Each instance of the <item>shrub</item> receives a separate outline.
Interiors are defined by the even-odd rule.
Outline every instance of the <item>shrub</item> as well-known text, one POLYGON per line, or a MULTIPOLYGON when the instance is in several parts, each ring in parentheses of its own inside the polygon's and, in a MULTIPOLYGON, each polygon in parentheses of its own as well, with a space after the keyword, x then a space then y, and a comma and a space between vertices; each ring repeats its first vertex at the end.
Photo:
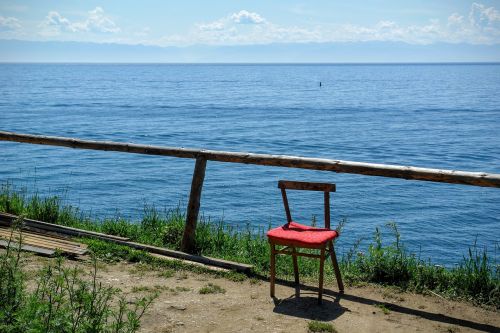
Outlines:
POLYGON ((200 294, 210 294, 221 293, 225 293, 226 291, 226 290, 219 286, 211 283, 208 283, 208 284, 201 288, 199 291, 200 294))
POLYGON ((332 324, 318 321, 312 321, 308 323, 308 328, 309 332, 320 333, 336 333, 337 331, 333 326, 332 324))

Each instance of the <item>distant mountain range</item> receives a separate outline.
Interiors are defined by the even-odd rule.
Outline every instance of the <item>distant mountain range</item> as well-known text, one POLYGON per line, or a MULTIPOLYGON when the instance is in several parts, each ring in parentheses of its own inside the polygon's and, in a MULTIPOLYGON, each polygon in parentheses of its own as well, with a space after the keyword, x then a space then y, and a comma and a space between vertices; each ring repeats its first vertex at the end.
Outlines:
POLYGON ((162 63, 166 62, 183 63, 370 63, 457 62, 500 62, 500 44, 488 45, 455 44, 439 43, 427 45, 417 45, 400 42, 376 42, 308 43, 223 46, 197 45, 182 47, 166 47, 107 43, 107 44, 80 42, 0 40, 0 62, 91 62, 114 63, 162 63))

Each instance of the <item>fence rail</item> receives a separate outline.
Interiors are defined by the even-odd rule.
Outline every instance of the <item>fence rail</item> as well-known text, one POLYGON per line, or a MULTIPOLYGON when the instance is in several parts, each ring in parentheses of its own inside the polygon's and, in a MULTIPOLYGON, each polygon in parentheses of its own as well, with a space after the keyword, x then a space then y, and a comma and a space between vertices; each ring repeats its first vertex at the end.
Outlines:
POLYGON ((184 251, 191 251, 192 247, 200 203, 200 199, 205 173, 206 161, 212 161, 270 166, 306 169, 386 177, 457 184, 500 188, 500 174, 424 168, 409 166, 390 165, 305 157, 282 155, 258 154, 242 152, 234 152, 161 146, 143 145, 138 144, 103 141, 84 140, 73 138, 35 135, 11 132, 0 131, 0 141, 7 141, 85 149, 122 152, 196 159, 196 164, 188 207, 186 223, 182 247, 184 251))

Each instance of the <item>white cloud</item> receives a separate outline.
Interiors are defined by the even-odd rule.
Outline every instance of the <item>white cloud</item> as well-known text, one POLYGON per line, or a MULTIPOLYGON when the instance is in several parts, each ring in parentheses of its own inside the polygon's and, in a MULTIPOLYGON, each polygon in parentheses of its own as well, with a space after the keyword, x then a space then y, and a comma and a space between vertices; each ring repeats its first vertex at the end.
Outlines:
POLYGON ((69 31, 74 32, 76 31, 72 24, 69 20, 58 13, 58 12, 54 11, 50 11, 43 22, 43 25, 49 29, 49 30, 55 34, 62 30, 63 31, 69 31))
POLYGON ((93 10, 88 12, 88 18, 84 22, 76 23, 74 25, 83 31, 89 31, 105 33, 116 33, 122 30, 117 26, 113 20, 104 14, 104 10, 100 7, 97 7, 93 10))
POLYGON ((464 42, 474 44, 495 44, 500 43, 500 12, 493 7, 487 7, 482 4, 477 3, 473 3, 468 14, 468 19, 464 16, 457 13, 454 13, 448 17, 446 28, 443 29, 444 37, 448 42, 464 42))
POLYGON ((465 14, 453 13, 442 22, 433 18, 424 24, 404 26, 392 21, 382 20, 373 25, 337 24, 303 27, 278 25, 267 20, 258 13, 242 10, 211 22, 196 24, 193 30, 184 35, 166 36, 157 42, 161 45, 177 45, 200 44, 223 45, 246 44, 262 44, 278 42, 286 43, 309 42, 349 42, 372 41, 395 41, 416 44, 429 44, 439 42, 481 44, 495 44, 500 43, 500 13, 495 7, 487 7, 478 3, 473 3, 469 12, 465 14))
POLYGON ((225 20, 221 19, 210 23, 204 24, 198 24, 198 29, 200 29, 202 31, 211 31, 224 30, 226 26, 226 24, 225 20))
POLYGON ((464 17, 458 14, 458 13, 454 13, 448 17, 448 26, 454 26, 463 24, 464 20, 464 17))
POLYGON ((183 36, 176 35, 164 37, 160 43, 164 45, 195 44, 197 43, 227 45, 235 44, 273 43, 274 42, 305 41, 318 38, 318 32, 298 27, 283 27, 272 23, 268 21, 258 13, 245 10, 241 10, 214 21, 195 25, 195 29, 187 35, 183 36))
POLYGON ((82 32, 105 33, 116 33, 121 31, 121 30, 110 17, 106 16, 103 9, 100 7, 96 7, 96 8, 88 12, 84 21, 72 22, 56 11, 50 11, 43 22, 40 25, 41 29, 40 34, 47 36, 51 36, 58 35, 62 32, 82 33, 82 32))
POLYGON ((0 16, 0 31, 14 31, 19 30, 21 29, 21 25, 20 21, 16 18, 12 17, 6 17, 0 16))
POLYGON ((241 10, 241 11, 237 13, 233 13, 230 17, 231 20, 236 23, 243 24, 260 24, 265 22, 265 19, 261 17, 258 13, 253 12, 249 12, 245 10, 241 10))
POLYGON ((495 8, 491 7, 486 8, 483 4, 473 3, 469 15, 469 19, 471 24, 477 26, 484 26, 493 25, 500 22, 500 13, 495 8))
POLYGON ((199 24, 196 25, 197 29, 204 32, 215 31, 231 30, 234 26, 239 25, 257 25, 266 23, 265 19, 257 13, 244 10, 234 13, 222 18, 212 22, 199 24))
MULTIPOLYGON (((38 33, 43 37, 65 40, 96 41, 125 41, 132 44, 137 43, 165 46, 169 45, 182 46, 196 44, 221 45, 265 44, 274 43, 306 43, 386 41, 403 42, 413 44, 428 44, 440 42, 479 44, 500 44, 500 14, 499 9, 479 3, 473 3, 468 12, 454 13, 439 19, 431 19, 422 24, 404 25, 399 22, 381 19, 378 23, 369 25, 344 23, 340 22, 314 25, 288 25, 276 24, 259 13, 246 10, 240 10, 215 20, 196 24, 187 32, 156 38, 149 28, 137 29, 126 36, 110 15, 106 13, 102 7, 96 7, 92 10, 81 14, 79 18, 68 17, 56 11, 50 11, 38 28, 38 33)), ((0 37, 12 37, 21 36, 27 28, 15 17, 0 17, 0 37)))

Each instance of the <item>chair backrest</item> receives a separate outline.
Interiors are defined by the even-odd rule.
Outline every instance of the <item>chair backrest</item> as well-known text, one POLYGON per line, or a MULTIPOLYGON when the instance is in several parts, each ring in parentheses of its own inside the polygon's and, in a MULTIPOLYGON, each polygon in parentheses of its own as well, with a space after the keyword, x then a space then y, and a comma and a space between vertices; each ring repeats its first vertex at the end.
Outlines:
POLYGON ((335 192, 336 188, 335 184, 326 183, 310 182, 302 182, 296 181, 280 180, 278 182, 278 186, 281 190, 284 206, 287 218, 287 221, 289 224, 292 220, 287 197, 286 193, 286 189, 295 190, 321 191, 324 192, 324 216, 325 228, 330 229, 330 192, 335 192))

